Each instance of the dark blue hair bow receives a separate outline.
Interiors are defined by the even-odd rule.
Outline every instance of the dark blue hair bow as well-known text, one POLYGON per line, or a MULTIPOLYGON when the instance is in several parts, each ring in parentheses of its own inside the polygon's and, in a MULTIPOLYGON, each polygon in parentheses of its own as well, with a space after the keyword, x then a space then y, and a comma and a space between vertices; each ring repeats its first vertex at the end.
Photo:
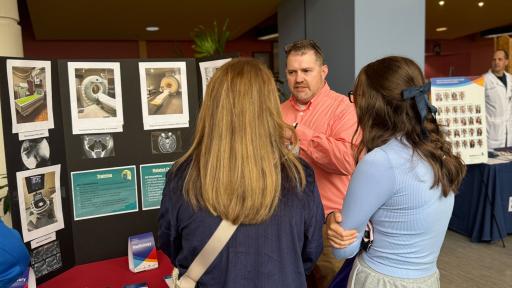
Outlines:
POLYGON ((422 133, 424 137, 429 136, 423 125, 426 117, 429 112, 435 117, 437 112, 437 108, 432 105, 428 100, 427 95, 431 88, 431 84, 432 83, 428 82, 423 85, 418 87, 410 87, 402 90, 402 98, 406 100, 409 99, 414 98, 417 107, 420 115, 420 119, 422 127, 422 133))

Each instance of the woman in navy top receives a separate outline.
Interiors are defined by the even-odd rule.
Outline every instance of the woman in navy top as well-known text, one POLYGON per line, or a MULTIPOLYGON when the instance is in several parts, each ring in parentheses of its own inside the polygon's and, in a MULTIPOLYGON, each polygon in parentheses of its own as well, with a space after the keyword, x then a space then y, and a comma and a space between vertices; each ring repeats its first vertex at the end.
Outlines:
POLYGON ((312 268, 322 250, 323 209, 315 183, 312 169, 287 149, 283 139, 297 139, 292 127, 282 122, 277 91, 271 72, 257 60, 240 58, 231 61, 220 68, 209 82, 199 116, 194 141, 190 150, 179 160, 168 174, 161 204, 159 224, 159 246, 169 257, 182 277, 223 219, 239 225, 232 237, 197 283, 197 287, 306 287, 306 275, 312 268))
POLYGON ((433 116, 437 110, 428 101, 427 94, 430 89, 430 83, 426 83, 418 65, 409 59, 401 57, 387 57, 368 64, 362 69, 357 79, 351 99, 355 102, 359 127, 363 133, 360 147, 356 153, 357 160, 367 148, 368 154, 359 162, 351 180, 343 208, 341 226, 345 229, 357 229, 358 240, 347 247, 331 232, 331 245, 342 249, 335 249, 334 254, 339 258, 348 258, 358 254, 363 233, 368 221, 373 224, 374 239, 371 247, 357 257, 349 279, 350 287, 439 287, 439 276, 436 264, 452 211, 454 198, 453 192, 457 191, 465 172, 465 167, 459 156, 454 155, 450 144, 433 116))

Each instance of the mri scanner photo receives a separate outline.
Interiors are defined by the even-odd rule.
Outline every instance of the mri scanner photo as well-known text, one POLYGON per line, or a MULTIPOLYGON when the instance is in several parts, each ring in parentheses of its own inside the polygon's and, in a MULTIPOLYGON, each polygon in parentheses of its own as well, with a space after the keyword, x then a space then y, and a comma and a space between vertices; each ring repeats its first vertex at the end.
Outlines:
POLYGON ((146 71, 148 114, 151 115, 180 114, 183 112, 181 97, 180 68, 150 68, 152 69, 146 69, 146 71))

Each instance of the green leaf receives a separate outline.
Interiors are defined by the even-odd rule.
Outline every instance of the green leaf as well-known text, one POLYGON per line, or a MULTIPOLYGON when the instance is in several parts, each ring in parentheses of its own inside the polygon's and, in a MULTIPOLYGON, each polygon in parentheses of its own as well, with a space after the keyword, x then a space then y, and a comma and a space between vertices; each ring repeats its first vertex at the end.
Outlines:
POLYGON ((194 43, 192 47, 196 52, 195 57, 199 58, 211 56, 223 53, 225 45, 229 38, 230 34, 228 27, 229 19, 226 19, 220 31, 216 21, 213 22, 212 28, 207 28, 201 25, 197 26, 193 31, 192 36, 194 43))

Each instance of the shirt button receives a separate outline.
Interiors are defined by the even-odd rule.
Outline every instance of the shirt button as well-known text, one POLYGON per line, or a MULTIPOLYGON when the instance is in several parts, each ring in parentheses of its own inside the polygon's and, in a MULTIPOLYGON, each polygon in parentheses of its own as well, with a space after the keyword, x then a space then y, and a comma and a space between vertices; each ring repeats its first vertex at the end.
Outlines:
POLYGON ((302 116, 304 113, 305 112, 301 112, 298 114, 302 116))

